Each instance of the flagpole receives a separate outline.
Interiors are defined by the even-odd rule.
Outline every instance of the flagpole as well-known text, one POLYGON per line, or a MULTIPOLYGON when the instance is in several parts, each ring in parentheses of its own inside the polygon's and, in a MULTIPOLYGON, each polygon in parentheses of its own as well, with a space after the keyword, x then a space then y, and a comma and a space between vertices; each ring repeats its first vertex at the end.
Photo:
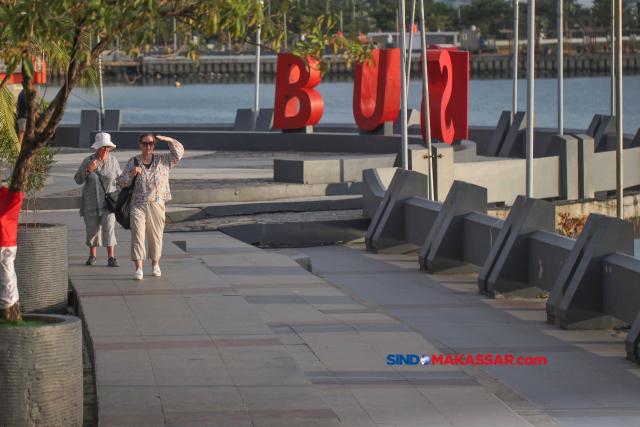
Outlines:
POLYGON ((526 197, 529 198, 533 197, 533 155, 534 133, 534 87, 535 65, 535 0, 529 0, 528 21, 528 35, 527 58, 527 121, 526 144, 526 197))
POLYGON ((405 9, 404 0, 399 0, 399 5, 400 31, 401 65, 401 137, 402 167, 403 171, 408 169, 408 146, 407 123, 407 76, 405 71, 406 69, 406 52, 405 9))
POLYGON ((419 18, 421 37, 421 50, 422 72, 422 79, 424 106, 423 111, 425 128, 426 144, 428 152, 428 181, 429 185, 428 194, 429 200, 434 200, 432 156, 430 117, 429 95, 428 80, 427 58, 426 49, 426 34, 424 16, 424 0, 420 0, 420 13, 419 18))

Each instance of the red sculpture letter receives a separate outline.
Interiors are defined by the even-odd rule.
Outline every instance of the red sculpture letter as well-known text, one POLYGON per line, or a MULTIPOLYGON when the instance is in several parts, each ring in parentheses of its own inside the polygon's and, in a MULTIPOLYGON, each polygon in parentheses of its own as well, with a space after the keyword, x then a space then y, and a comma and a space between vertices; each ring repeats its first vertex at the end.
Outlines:
POLYGON ((353 98, 353 110, 355 121, 359 128, 368 131, 372 131, 387 121, 396 121, 399 115, 401 90, 400 83, 400 49, 393 49, 381 50, 377 49, 372 51, 374 60, 364 64, 357 64, 355 68, 355 76, 353 98))
POLYGON ((308 125, 314 125, 318 123, 322 116, 324 108, 324 102, 319 92, 312 88, 318 85, 321 80, 321 74, 317 67, 318 62, 308 57, 309 70, 302 60, 292 54, 279 54, 278 57, 273 124, 274 129, 296 129, 303 128, 308 125))
MULTIPOLYGON (((443 142, 450 144, 456 139, 468 139, 469 69, 469 52, 459 52, 454 46, 440 45, 432 45, 427 52, 427 60, 431 133, 432 138, 436 138, 443 142)), ((426 133, 424 121, 424 115, 421 114, 421 128, 423 138, 426 142, 426 133)), ((424 98, 420 107, 424 110, 424 98)))

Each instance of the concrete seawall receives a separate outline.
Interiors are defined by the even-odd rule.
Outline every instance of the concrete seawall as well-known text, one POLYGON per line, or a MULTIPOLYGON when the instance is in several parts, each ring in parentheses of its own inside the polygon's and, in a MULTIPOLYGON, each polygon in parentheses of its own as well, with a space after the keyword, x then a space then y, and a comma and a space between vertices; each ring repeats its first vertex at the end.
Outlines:
MULTIPOLYGON (((237 55, 235 56, 203 56, 199 65, 187 59, 166 60, 161 58, 145 57, 136 62, 105 62, 105 73, 109 75, 140 75, 153 77, 178 75, 183 76, 193 74, 251 75, 255 73, 255 55, 237 55)), ((609 54, 599 54, 595 55, 567 55, 564 59, 564 71, 570 73, 606 73, 610 68, 610 62, 611 58, 609 54)), ((497 74, 510 73, 513 67, 513 60, 511 55, 470 55, 470 74, 497 74)), ((557 60, 556 55, 536 55, 536 71, 551 72, 557 70, 557 60)), ((261 73, 268 75, 275 75, 277 68, 277 55, 263 55, 261 59, 261 73)), ((623 69, 626 73, 640 71, 640 54, 624 54, 623 59, 623 69)), ((347 68, 344 62, 339 62, 331 65, 330 74, 353 74, 353 67, 347 68)), ((420 72, 419 55, 414 54, 412 62, 412 72, 419 76, 420 72)), ((526 73, 526 55, 521 55, 519 62, 519 69, 526 73)), ((52 70, 52 79, 59 79, 63 75, 57 70, 52 70)))

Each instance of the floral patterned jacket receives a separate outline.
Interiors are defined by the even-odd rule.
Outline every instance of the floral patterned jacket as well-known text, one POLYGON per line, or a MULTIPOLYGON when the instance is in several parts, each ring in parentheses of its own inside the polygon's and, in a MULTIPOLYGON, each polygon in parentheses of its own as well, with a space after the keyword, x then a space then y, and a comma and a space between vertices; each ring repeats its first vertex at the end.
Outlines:
MULTIPOLYGON (((132 197, 132 203, 137 204, 145 204, 171 200, 171 195, 169 185, 169 169, 176 165, 181 159, 184 153, 184 148, 182 144, 175 140, 168 142, 170 153, 158 154, 154 154, 152 163, 149 169, 144 166, 140 156, 135 156, 143 172, 137 176, 134 191, 132 197)), ((132 179, 130 176, 131 171, 136 167, 133 158, 130 158, 122 173, 117 180, 117 184, 122 188, 130 186, 132 179)))

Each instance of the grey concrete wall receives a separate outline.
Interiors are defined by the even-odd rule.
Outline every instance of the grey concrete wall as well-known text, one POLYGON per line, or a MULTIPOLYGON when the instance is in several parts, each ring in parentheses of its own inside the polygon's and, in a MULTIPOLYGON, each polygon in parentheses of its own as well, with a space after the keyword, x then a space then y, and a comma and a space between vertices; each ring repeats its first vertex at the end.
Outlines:
POLYGON ((579 177, 579 167, 578 160, 579 156, 578 149, 578 139, 570 135, 555 135, 552 139, 546 153, 546 157, 555 156, 559 156, 559 176, 560 198, 566 200, 573 200, 578 198, 579 190, 579 185, 578 181, 579 177))
POLYGON ((470 213, 464 217, 463 230, 463 260, 468 263, 481 267, 483 266, 490 251, 505 221, 501 219, 485 214, 479 213, 470 213))
POLYGON ((608 217, 597 214, 591 214, 572 249, 556 281, 548 299, 546 307, 548 323, 559 325, 565 329, 592 329, 624 326, 625 323, 603 312, 603 260, 608 256, 617 252, 633 256, 634 251, 633 234, 633 224, 617 218, 608 217))
POLYGON ((490 296, 502 295, 507 296, 530 298, 539 296, 540 290, 529 284, 529 237, 534 233, 541 230, 552 232, 555 230, 555 209, 554 205, 543 200, 518 196, 496 240, 478 277, 478 284, 480 291, 490 296))
POLYGON ((487 192, 486 188, 455 180, 440 210, 439 214, 424 243, 419 255, 419 261, 422 268, 432 273, 439 272, 460 273, 478 271, 478 266, 468 264, 464 260, 464 219, 466 215, 475 212, 487 214, 487 192))
POLYGON ((405 212, 404 223, 405 241, 418 246, 422 247, 442 207, 442 203, 428 200, 423 198, 413 197, 405 202, 405 212))
POLYGON ((559 235, 545 231, 538 231, 529 236, 529 256, 528 261, 529 277, 528 284, 546 292, 550 292, 566 261, 569 254, 575 243, 575 239, 559 235))
MULTIPOLYGON (((337 152, 383 154, 393 154, 397 152, 401 140, 399 136, 365 136, 354 134, 336 134, 322 133, 304 134, 269 132, 177 131, 168 130, 163 134, 184 143, 190 150, 265 151, 295 151, 318 152, 337 152)), ((117 141, 118 148, 125 149, 137 149, 139 131, 123 131, 111 133, 112 140, 117 141)), ((95 138, 95 132, 91 132, 91 138, 95 138)))
POLYGON ((99 115, 97 110, 81 110, 81 121, 80 125, 78 147, 85 148, 90 147, 95 140, 95 134, 98 129, 98 125, 99 115))
POLYGON ((353 157, 346 156, 334 157, 315 157, 274 159, 274 181, 305 184, 320 183, 329 183, 355 181, 361 180, 363 171, 369 169, 392 167, 395 159, 395 155, 372 155, 353 157))
MULTIPOLYGON (((433 156, 433 172, 434 200, 441 201, 445 200, 455 179, 454 168, 454 154, 453 147, 444 143, 432 143, 433 156)), ((471 163, 463 163, 467 165, 471 163)))
POLYGON ((404 225, 405 209, 405 202, 412 197, 419 197, 426 198, 428 190, 428 177, 417 172, 398 169, 377 211, 373 218, 365 239, 368 247, 375 253, 394 253, 405 252, 415 246, 405 241, 404 225))
MULTIPOLYGON (((594 188, 595 192, 604 191, 616 190, 615 173, 615 169, 616 151, 607 151, 605 152, 596 152, 594 155, 594 188)), ((633 186, 640 185, 640 151, 640 147, 624 149, 623 160, 623 181, 625 188, 633 186)))
POLYGON ((371 218, 375 215, 377 209, 384 196, 387 189, 392 180, 396 170, 396 168, 380 168, 376 169, 363 170, 363 216, 371 218))
POLYGON ((616 253, 604 258, 603 263, 603 312, 619 319, 630 325, 633 323, 640 310, 640 259, 627 255, 616 253))
MULTIPOLYGON (((472 183, 487 188, 489 203, 498 202, 504 202, 510 206, 517 196, 526 192, 526 164, 524 159, 506 159, 504 160, 494 160, 480 161, 476 163, 466 163, 456 164, 453 170, 453 179, 472 183)), ((541 198, 559 197, 560 193, 559 184, 560 165, 558 156, 534 159, 534 197, 541 198)))
POLYGON ((78 147, 80 135, 80 127, 77 125, 59 124, 55 132, 54 137, 50 140, 51 144, 55 147, 78 147))

